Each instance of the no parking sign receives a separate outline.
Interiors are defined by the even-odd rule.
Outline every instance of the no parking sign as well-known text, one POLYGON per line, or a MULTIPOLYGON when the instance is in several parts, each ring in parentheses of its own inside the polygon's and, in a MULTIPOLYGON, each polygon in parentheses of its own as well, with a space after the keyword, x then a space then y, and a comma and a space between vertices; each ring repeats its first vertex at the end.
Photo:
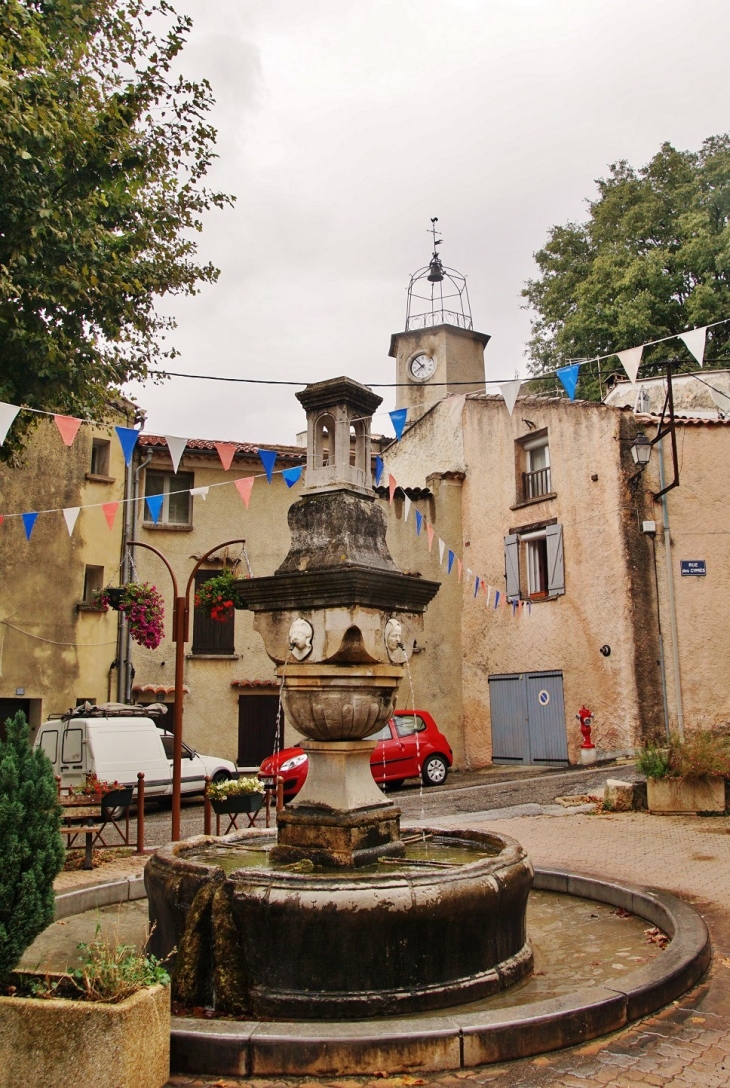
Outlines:
POLYGON ((538 693, 538 701, 541 706, 545 707, 549 704, 550 700, 550 693, 545 689, 541 689, 538 693))

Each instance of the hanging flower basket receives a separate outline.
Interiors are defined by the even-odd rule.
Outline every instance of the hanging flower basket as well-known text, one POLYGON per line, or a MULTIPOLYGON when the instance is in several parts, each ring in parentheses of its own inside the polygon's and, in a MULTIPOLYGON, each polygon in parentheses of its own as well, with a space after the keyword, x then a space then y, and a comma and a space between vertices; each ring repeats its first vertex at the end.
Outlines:
POLYGON ((157 649, 164 635, 164 604, 162 596, 156 588, 148 583, 130 582, 118 587, 107 586, 96 595, 94 602, 101 611, 106 612, 110 607, 126 615, 132 639, 144 648, 157 649))
POLYGON ((211 619, 224 623, 232 613, 238 601, 235 585, 236 580, 232 571, 223 571, 209 579, 208 579, 199 586, 195 596, 195 606, 211 619))

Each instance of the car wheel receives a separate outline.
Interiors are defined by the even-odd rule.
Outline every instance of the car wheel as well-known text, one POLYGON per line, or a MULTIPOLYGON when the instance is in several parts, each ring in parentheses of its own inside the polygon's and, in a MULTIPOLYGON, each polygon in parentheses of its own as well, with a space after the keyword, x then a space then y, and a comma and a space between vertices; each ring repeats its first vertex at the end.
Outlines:
POLYGON ((125 814, 125 810, 124 806, 118 806, 111 808, 102 808, 102 818, 106 821, 114 820, 117 821, 121 819, 125 814))
POLYGON ((221 770, 216 772, 212 778, 212 782, 215 784, 230 780, 230 775, 226 770, 221 770))
POLYGON ((446 780, 448 773, 448 765, 444 757, 438 754, 433 754, 424 761, 422 768, 422 778, 425 785, 430 786, 442 785, 446 780))

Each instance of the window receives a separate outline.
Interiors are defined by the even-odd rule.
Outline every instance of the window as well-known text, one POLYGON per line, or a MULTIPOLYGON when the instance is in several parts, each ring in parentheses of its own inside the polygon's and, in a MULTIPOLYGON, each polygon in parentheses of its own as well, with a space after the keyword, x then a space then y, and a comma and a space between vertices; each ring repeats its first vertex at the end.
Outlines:
POLYGON ((79 764, 82 760, 82 753, 83 733, 82 729, 70 728, 64 731, 62 739, 62 762, 66 764, 79 764))
MULTIPOLYGON (((145 481, 145 497, 163 495, 163 502, 157 524, 190 526, 192 507, 189 491, 194 485, 193 474, 181 472, 176 474, 154 471, 147 471, 145 481)), ((144 523, 148 526, 154 523, 145 503, 144 523)))
POLYGON ((518 474, 518 503, 529 502, 552 494, 552 484, 549 446, 547 428, 518 440, 516 454, 518 474))
POLYGON ((426 724, 420 716, 416 715, 399 715, 394 718, 397 734, 399 738, 409 737, 426 730, 426 724))
POLYGON ((53 765, 57 762, 58 738, 58 730, 45 730, 42 735, 40 746, 42 750, 53 765))
MULTIPOLYGON (((197 606, 194 610, 192 654, 222 655, 233 655, 235 651, 234 639, 235 627, 235 610, 231 610, 228 616, 222 621, 210 618, 197 606)), ((199 571, 195 576, 195 591, 207 580, 215 576, 219 572, 213 571, 199 571)))
POLYGON ((83 602, 90 605, 94 603, 94 594, 101 591, 104 585, 104 566, 86 565, 84 576, 83 602))
POLYGON ((108 477, 110 465, 110 441, 103 439, 93 438, 92 445, 90 471, 91 475, 108 477))
POLYGON ((536 600, 553 598, 565 593, 562 525, 553 523, 542 526, 533 526, 521 532, 513 533, 504 538, 506 590, 506 598, 536 600))

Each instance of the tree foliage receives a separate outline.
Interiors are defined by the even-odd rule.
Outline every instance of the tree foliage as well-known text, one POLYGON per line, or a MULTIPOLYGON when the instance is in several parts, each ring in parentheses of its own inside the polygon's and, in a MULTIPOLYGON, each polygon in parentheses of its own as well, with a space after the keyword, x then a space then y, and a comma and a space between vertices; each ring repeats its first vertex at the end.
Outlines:
MULTIPOLYGON (((531 371, 537 374, 567 363, 571 359, 596 357, 730 317, 730 136, 722 135, 706 139, 699 152, 682 152, 665 143, 647 165, 636 171, 625 160, 611 165, 609 177, 598 180, 598 199, 589 203, 590 216, 585 223, 552 227, 546 245, 534 255, 542 275, 527 282, 523 294, 535 312, 529 349, 531 371)), ((694 361, 681 342, 674 341, 645 351, 649 367, 671 357, 694 361)), ((730 325, 713 329, 707 352, 708 365, 723 365, 730 325)), ((582 368, 578 396, 599 396, 595 366, 582 368)), ((616 358, 602 363, 603 376, 613 368, 623 373, 616 358)))
MULTIPOLYGON (((36 408, 101 418, 109 400, 126 380, 144 378, 151 361, 175 354, 162 348, 166 333, 175 323, 155 311, 156 299, 168 293, 194 294, 202 282, 215 282, 219 270, 196 261, 195 233, 201 230, 201 214, 230 202, 230 197, 201 186, 213 156, 215 131, 205 120, 212 103, 210 85, 175 76, 173 69, 192 22, 161 0, 0 0, 0 400, 36 408)), ((29 425, 29 413, 20 414, 8 441, 18 448, 29 425)))
POLYGON ((6 725, 7 739, 0 742, 0 916, 0 980, 6 977, 35 938, 53 921, 55 908, 53 881, 63 865, 65 853, 59 832, 60 811, 52 765, 40 748, 30 748, 28 724, 23 713, 19 711, 6 725))

